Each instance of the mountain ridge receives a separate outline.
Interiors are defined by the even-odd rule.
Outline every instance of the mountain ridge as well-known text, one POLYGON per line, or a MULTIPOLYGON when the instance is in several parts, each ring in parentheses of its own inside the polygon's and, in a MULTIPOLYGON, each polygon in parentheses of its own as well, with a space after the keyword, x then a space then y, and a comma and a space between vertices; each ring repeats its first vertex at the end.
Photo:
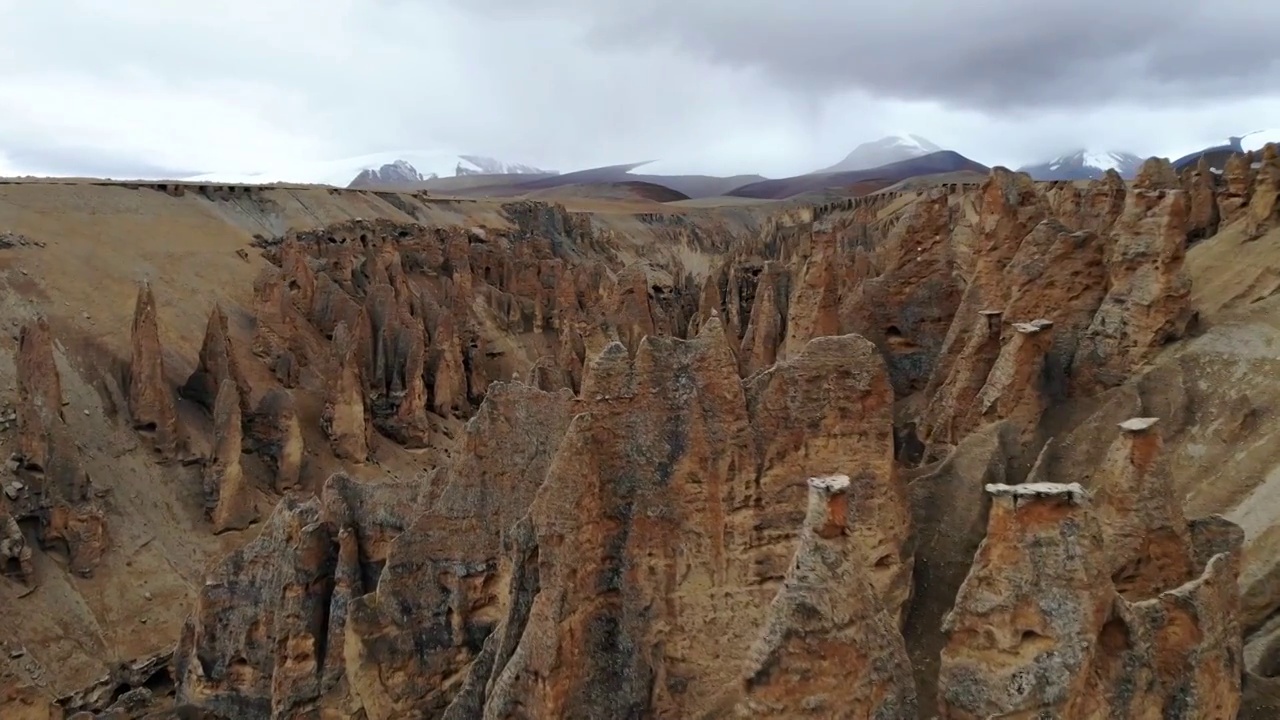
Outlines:
POLYGON ((1133 153, 1119 150, 1096 150, 1081 148, 1046 161, 1024 165, 1017 170, 1026 173, 1036 180, 1046 181, 1100 179, 1109 170, 1114 170, 1127 179, 1134 177, 1140 168, 1144 159, 1133 153))
POLYGON ((919 135, 910 133, 902 133, 859 144, 838 163, 809 173, 815 175, 866 170, 943 151, 942 147, 919 135))

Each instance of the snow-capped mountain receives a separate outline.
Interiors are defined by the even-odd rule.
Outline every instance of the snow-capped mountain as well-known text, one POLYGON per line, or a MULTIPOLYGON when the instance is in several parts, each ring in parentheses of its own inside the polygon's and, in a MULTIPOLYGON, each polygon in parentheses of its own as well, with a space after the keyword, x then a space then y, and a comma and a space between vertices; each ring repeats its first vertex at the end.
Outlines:
POLYGON ((1179 172, 1191 166, 1198 164, 1202 159, 1206 161, 1213 172, 1222 173, 1226 163, 1232 155, 1259 151, 1271 143, 1280 144, 1280 128, 1254 131, 1229 138, 1227 143, 1204 148, 1183 156, 1173 162, 1174 169, 1179 172))
POLYGON ((366 187, 413 184, 429 179, 433 179, 437 176, 425 177, 412 165, 406 161, 399 159, 391 163, 385 164, 379 168, 363 170, 349 183, 348 187, 366 187))
POLYGON ((860 144, 841 161, 833 166, 814 171, 809 174, 821 174, 865 170, 942 151, 943 149, 922 136, 911 134, 900 134, 885 137, 875 141, 860 144))
POLYGON ((558 174, 523 164, 505 162, 485 157, 445 152, 417 151, 394 151, 323 161, 303 162, 287 166, 248 171, 232 170, 209 172, 182 179, 197 182, 212 182, 234 184, 261 184, 278 183, 317 184, 346 187, 368 170, 379 176, 386 170, 391 178, 417 178, 413 182, 436 178, 485 173, 558 174))
POLYGON ((1247 152, 1261 150, 1268 144, 1274 143, 1280 146, 1280 128, 1274 128, 1250 132, 1239 138, 1241 149, 1247 152))
POLYGON ((1132 178, 1140 168, 1145 159, 1134 154, 1122 151, 1096 151, 1083 149, 1072 153, 1062 155, 1046 162, 1024 166, 1018 171, 1030 174, 1033 179, 1040 181, 1059 181, 1097 179, 1103 177, 1107 170, 1115 169, 1123 178, 1132 178))
POLYGON ((528 165, 517 163, 509 163, 487 157, 472 155, 460 155, 460 160, 455 169, 455 176, 486 174, 558 174, 557 172, 544 170, 528 165))

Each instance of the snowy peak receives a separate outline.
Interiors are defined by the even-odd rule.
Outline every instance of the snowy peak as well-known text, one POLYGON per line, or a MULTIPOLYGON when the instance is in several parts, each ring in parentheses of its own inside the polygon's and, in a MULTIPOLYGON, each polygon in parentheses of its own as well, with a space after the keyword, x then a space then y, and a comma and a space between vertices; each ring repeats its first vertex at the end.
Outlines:
POLYGON ((512 163, 475 155, 466 155, 445 151, 393 151, 337 159, 300 162, 288 166, 249 170, 237 169, 205 173, 184 179, 189 181, 246 184, 288 183, 329 185, 339 187, 376 185, 381 186, 410 184, 441 177, 482 174, 559 174, 518 163, 512 163))
POLYGON ((376 169, 371 168, 362 170, 351 182, 347 187, 365 187, 413 184, 438 177, 435 173, 425 176, 410 163, 400 158, 390 163, 387 163, 376 169))
POLYGON ((1246 134, 1238 138, 1241 148, 1244 152, 1258 151, 1263 149, 1266 145, 1271 143, 1280 144, 1280 128, 1275 128, 1271 129, 1257 130, 1246 134))
POLYGON ((1112 150, 1102 151, 1081 149, 1070 153, 1062 155, 1045 162, 1024 166, 1018 170, 1030 174, 1035 180, 1046 181, 1097 179, 1103 177, 1108 170, 1116 170, 1122 177, 1131 178, 1136 174, 1144 159, 1130 152, 1112 150))
POLYGON ((870 169, 893 163, 900 162, 942 151, 941 147, 919 135, 906 133, 889 136, 873 141, 860 144, 841 161, 835 165, 815 171, 810 174, 819 174, 856 171, 870 169))
POLYGON ((474 155, 460 155, 460 161, 455 168, 455 176, 476 175, 523 174, 553 175, 558 173, 519 163, 508 163, 492 158, 474 155))

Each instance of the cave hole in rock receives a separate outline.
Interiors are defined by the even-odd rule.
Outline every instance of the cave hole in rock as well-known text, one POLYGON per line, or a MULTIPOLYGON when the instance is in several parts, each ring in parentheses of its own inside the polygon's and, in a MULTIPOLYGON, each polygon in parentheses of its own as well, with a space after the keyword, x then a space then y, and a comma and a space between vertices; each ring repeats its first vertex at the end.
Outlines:
MULTIPOLYGON (((58 537, 54 538, 48 537, 44 523, 40 521, 39 525, 40 531, 36 536, 38 540, 37 546, 62 566, 69 566, 71 559, 70 548, 65 538, 58 537)), ((30 539, 31 535, 25 531, 29 524, 38 522, 34 517, 18 521, 24 529, 24 534, 30 539)))
POLYGON ((1273 678, 1280 677, 1280 638, 1272 638, 1263 652, 1255 670, 1258 675, 1267 678, 1273 678))
POLYGON ((1099 636, 1099 643, 1108 655, 1118 655, 1128 649, 1131 645, 1131 639, 1127 624, 1120 618, 1113 617, 1104 624, 1099 636))
POLYGON ((138 688, 144 688, 150 691, 153 696, 166 696, 172 694, 175 688, 175 684, 167 666, 160 666, 144 679, 142 683, 136 686, 126 682, 119 683, 113 690, 109 704, 113 704, 126 694, 138 688))

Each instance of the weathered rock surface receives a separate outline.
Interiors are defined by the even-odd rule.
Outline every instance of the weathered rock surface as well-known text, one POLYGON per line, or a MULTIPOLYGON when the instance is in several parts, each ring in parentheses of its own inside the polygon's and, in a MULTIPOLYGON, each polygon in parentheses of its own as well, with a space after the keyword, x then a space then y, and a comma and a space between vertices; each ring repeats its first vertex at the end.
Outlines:
POLYGON ((1100 570, 1102 554, 1100 530, 1088 510, 1088 498, 1080 485, 1039 484, 986 486, 993 497, 986 536, 943 627, 948 639, 941 655, 939 713, 942 718, 973 719, 1035 713, 1043 717, 1064 718, 1086 717, 1081 708, 1099 633, 1106 621, 1113 594, 1100 570))
POLYGON ((1134 507, 1110 494, 1098 500, 1111 522, 1100 523, 1088 494, 1079 484, 1030 483, 1021 485, 987 485, 994 498, 987 534, 944 626, 948 638, 939 675, 939 709, 941 718, 1011 717, 1030 712, 1052 718, 1184 717, 1235 718, 1240 707, 1243 658, 1238 621, 1241 530, 1219 517, 1180 526, 1182 537, 1195 539, 1194 566, 1186 560, 1187 545, 1175 545, 1185 553, 1177 566, 1161 548, 1154 550, 1150 576, 1163 570, 1165 586, 1137 585, 1131 571, 1109 581, 1106 568, 1115 564, 1115 546, 1134 536, 1113 526, 1115 519, 1142 520, 1123 514, 1134 507))
MULTIPOLYGON (((536 584, 537 571, 508 556, 515 524, 527 511, 568 426, 576 402, 568 392, 547 393, 519 384, 500 383, 493 385, 478 414, 469 422, 461 443, 465 452, 440 482, 438 497, 387 550, 388 559, 375 591, 353 602, 347 642, 353 653, 348 673, 352 687, 372 717, 392 717, 422 709, 443 710, 463 679, 456 672, 485 651, 487 636, 512 623, 511 633, 520 630, 519 605, 528 603, 531 588, 516 581, 523 576, 536 584)), ((481 679, 487 681, 489 668, 478 662, 481 679)))
POLYGON ((738 716, 792 718, 804 715, 841 718, 914 718, 917 712, 916 693, 909 657, 895 616, 879 599, 863 574, 868 563, 855 543, 849 542, 849 526, 857 524, 857 518, 849 518, 849 477, 842 475, 809 479, 809 505, 793 563, 769 610, 761 637, 750 651, 743 698, 735 709, 738 716))
POLYGON ((404 516, 416 504, 416 488, 389 484, 373 489, 339 475, 327 482, 320 498, 285 497, 265 524, 259 536, 219 564, 201 589, 194 611, 186 624, 174 658, 179 701, 204 706, 230 717, 292 717, 305 713, 343 681, 343 638, 349 600, 364 594, 364 578, 376 575, 385 559, 389 539, 404 530, 404 516))
MULTIPOLYGON (((195 371, 180 392, 213 414, 204 475, 215 533, 257 523, 259 503, 280 503, 258 532, 219 536, 233 552, 211 568, 175 656, 178 701, 230 717, 396 718, 615 717, 1232 717, 1246 695, 1266 692, 1270 652, 1255 642, 1245 664, 1240 634, 1258 631, 1270 613, 1257 584, 1240 609, 1241 529, 1219 518, 1188 520, 1156 427, 1114 429, 1125 418, 1161 415, 1175 429, 1197 421, 1202 389, 1186 380, 1181 404, 1114 401, 1164 377, 1132 378, 1193 321, 1183 248, 1225 224, 1245 228, 1265 173, 1252 171, 1240 206, 1228 213, 1235 177, 1175 176, 1167 163, 1151 162, 1128 189, 1118 177, 1048 187, 999 168, 985 182, 783 209, 736 237, 705 222, 700 211, 628 217, 662 243, 614 231, 601 219, 535 203, 510 203, 502 218, 460 228, 357 219, 260 243, 271 266, 257 277, 251 310, 213 308, 195 371)), ((20 349, 19 489, 5 488, 13 519, 44 517, 48 537, 77 545, 81 570, 108 547, 64 417, 48 338, 20 349)), ((149 429, 164 378, 150 293, 139 300, 128 398, 131 422, 149 429)), ((112 700, 123 713, 155 704, 134 687, 112 700)), ((25 547, 10 532, 0 549, 21 577, 25 547)), ((423 211, 408 200, 369 196, 415 218, 423 211)), ((205 419, 180 404, 196 442, 205 419)))
POLYGON ((364 462, 369 454, 371 419, 366 412, 363 375, 360 363, 358 339, 351 334, 346 323, 342 321, 334 331, 325 398, 321 425, 330 442, 334 455, 341 459, 357 462, 364 462))
POLYGON ((236 350, 229 330, 227 316, 221 305, 216 305, 210 313, 197 368, 179 391, 183 396, 199 404, 212 414, 224 381, 230 380, 237 391, 241 419, 250 417, 252 388, 240 364, 241 360, 236 350))
POLYGON ((1137 189, 1130 190, 1123 212, 1112 230, 1110 251, 1107 258, 1108 292, 1082 339, 1073 364, 1076 387, 1085 393, 1120 384, 1163 345, 1184 335, 1192 316, 1189 300, 1190 280, 1183 265, 1185 255, 1187 202, 1185 192, 1180 189, 1137 189))
MULTIPOLYGON (((45 548, 59 542, 67 551, 69 570, 85 578, 91 575, 109 546, 106 518, 93 493, 89 478, 82 465, 79 450, 64 417, 61 379, 54 357, 53 339, 47 320, 41 315, 20 329, 16 358, 18 402, 17 413, 18 429, 16 467, 24 491, 0 500, 0 504, 15 501, 11 513, 15 518, 34 517, 40 520, 39 542, 45 548)), ((12 553, 16 554, 23 575, 29 577, 29 568, 23 565, 21 556, 26 554, 25 543, 19 545, 11 530, 6 535, 12 553)))
POLYGON ((293 396, 281 386, 266 392, 255 411, 251 423, 247 445, 262 457, 274 472, 274 489, 280 493, 298 487, 300 480, 306 453, 305 441, 293 396))
POLYGON ((164 459, 172 459, 178 450, 179 434, 173 394, 165 379, 162 348, 159 335, 155 298, 149 283, 143 283, 139 289, 135 310, 131 339, 132 354, 129 369, 128 396, 129 411, 135 429, 149 435, 157 454, 164 459))
POLYGON ((241 466, 243 439, 239 394, 233 379, 227 378, 222 381, 214 408, 214 435, 213 454, 205 466, 204 488, 208 513, 215 533, 244 529, 259 518, 251 489, 241 466))

